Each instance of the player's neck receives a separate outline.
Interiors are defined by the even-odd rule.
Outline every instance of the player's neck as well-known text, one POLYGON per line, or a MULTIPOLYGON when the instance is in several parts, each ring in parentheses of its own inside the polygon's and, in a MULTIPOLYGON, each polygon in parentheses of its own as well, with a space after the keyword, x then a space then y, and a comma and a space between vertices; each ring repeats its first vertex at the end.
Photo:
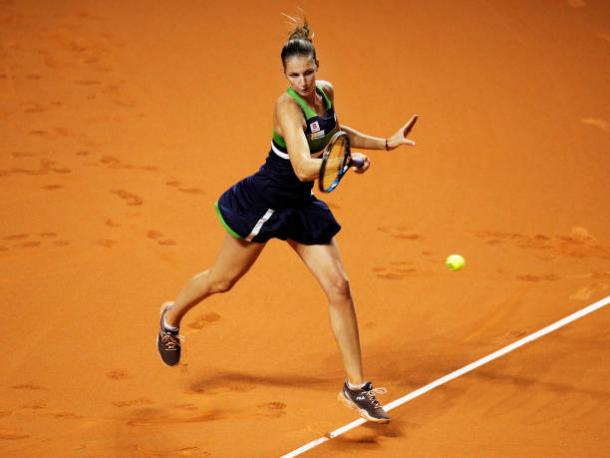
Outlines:
POLYGON ((316 111, 322 107, 324 106, 321 102, 322 98, 318 95, 317 91, 318 90, 314 87, 313 91, 305 96, 301 96, 306 103, 316 111))
POLYGON ((315 107, 317 99, 315 89, 312 93, 302 97, 311 107, 315 107))

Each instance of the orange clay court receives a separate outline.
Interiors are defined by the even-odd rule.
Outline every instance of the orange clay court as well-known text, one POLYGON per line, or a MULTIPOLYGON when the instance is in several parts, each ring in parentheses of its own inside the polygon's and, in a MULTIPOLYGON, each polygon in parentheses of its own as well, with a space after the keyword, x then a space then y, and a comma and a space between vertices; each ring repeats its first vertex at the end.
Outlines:
MULTIPOLYGON (((320 66, 318 78, 332 81, 340 121, 366 133, 387 137, 415 112, 421 117, 411 135, 417 147, 368 152, 373 166, 365 175, 350 174, 326 200, 343 228, 337 237, 356 303, 366 377, 389 391, 378 399, 387 404, 610 295, 610 4, 591 0, 414 2, 230 1, 125 2, 0 0, 0 291, 3 302, 1 342, 0 456, 22 457, 279 457, 355 420, 358 415, 335 400, 345 375, 329 324, 325 297, 312 275, 284 242, 271 240, 252 269, 229 294, 213 296, 186 316, 181 331, 186 337, 179 366, 163 366, 155 347, 161 302, 172 299, 192 275, 211 264, 225 234, 212 205, 228 186, 259 169, 269 151, 273 103, 286 86, 279 54, 288 29, 281 12, 292 14, 300 5, 313 28, 320 66), (451 252, 465 256, 466 268, 452 273, 443 264, 451 252)), ((392 410, 391 424, 359 426, 304 453, 312 457, 605 457, 610 455, 610 307, 604 307, 392 410)))

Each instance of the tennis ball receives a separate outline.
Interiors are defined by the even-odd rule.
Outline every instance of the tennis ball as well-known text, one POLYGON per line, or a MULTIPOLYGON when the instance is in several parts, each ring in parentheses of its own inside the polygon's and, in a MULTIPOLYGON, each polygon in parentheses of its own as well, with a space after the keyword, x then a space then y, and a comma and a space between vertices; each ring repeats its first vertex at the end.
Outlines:
POLYGON ((448 269, 453 271, 457 271, 464 267, 465 263, 464 259, 461 255, 457 254, 453 254, 449 256, 448 256, 445 263, 448 269))

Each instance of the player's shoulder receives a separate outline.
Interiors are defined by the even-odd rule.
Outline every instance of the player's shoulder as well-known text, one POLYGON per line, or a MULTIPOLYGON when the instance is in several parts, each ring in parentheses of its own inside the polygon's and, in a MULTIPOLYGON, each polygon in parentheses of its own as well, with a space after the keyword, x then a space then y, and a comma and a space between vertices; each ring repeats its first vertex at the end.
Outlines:
POLYGON ((332 84, 328 81, 324 80, 317 80, 316 82, 318 86, 322 88, 327 95, 329 96, 331 100, 334 100, 334 88, 332 84))
POLYGON ((276 100, 274 108, 275 115, 278 119, 286 117, 284 116, 293 117, 302 117, 301 109, 296 101, 287 92, 283 92, 276 100))
POLYGON ((299 108, 299 106, 295 99, 287 92, 283 92, 276 100, 275 106, 276 110, 290 110, 295 108, 299 108))

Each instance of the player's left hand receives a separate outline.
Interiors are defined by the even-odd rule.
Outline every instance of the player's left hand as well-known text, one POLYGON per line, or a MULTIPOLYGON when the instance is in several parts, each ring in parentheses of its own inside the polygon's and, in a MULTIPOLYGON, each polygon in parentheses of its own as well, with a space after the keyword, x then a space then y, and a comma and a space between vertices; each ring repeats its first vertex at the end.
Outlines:
POLYGON ((415 146, 416 142, 407 138, 414 126, 418 119, 418 115, 416 114, 411 117, 412 118, 393 135, 387 139, 388 149, 393 149, 398 147, 402 145, 415 146))
POLYGON ((354 171, 357 173, 361 174, 367 171, 370 166, 371 163, 369 158, 364 154, 357 152, 351 152, 352 160, 363 163, 360 167, 353 166, 354 171))

